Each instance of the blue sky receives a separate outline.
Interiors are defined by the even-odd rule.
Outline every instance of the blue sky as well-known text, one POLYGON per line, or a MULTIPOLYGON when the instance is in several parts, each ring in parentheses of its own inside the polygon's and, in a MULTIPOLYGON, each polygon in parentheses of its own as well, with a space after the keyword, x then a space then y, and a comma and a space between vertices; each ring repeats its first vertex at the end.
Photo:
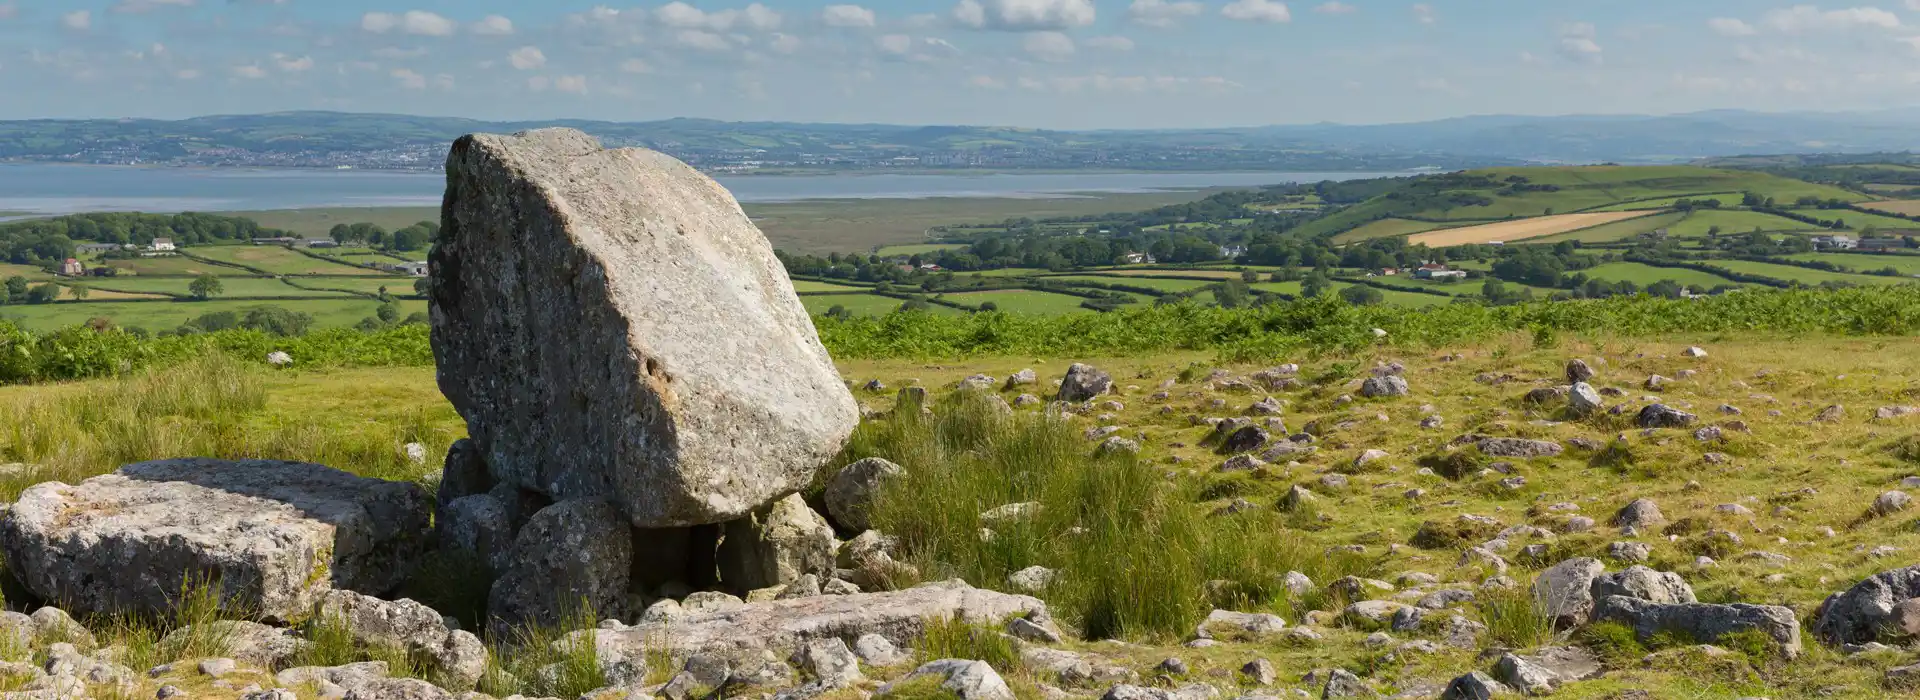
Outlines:
POLYGON ((1476 114, 1669 113, 1708 109, 1843 110, 1920 106, 1920 0, 1812 4, 1766 0, 1354 0, 1291 2, 1272 0, 691 0, 634 4, 560 0, 0 0, 0 118, 182 116, 318 109, 521 119, 569 118, 643 120, 685 116, 741 120, 991 124, 1055 128, 1146 128, 1339 122, 1387 123, 1476 114))

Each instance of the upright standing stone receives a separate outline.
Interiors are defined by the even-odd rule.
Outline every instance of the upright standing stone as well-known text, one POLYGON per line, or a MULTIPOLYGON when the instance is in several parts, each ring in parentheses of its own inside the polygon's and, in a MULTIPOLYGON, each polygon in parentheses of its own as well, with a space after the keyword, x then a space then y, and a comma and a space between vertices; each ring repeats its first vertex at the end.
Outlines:
POLYGON ((815 471, 839 450, 860 415, 771 248, 725 188, 670 156, 642 149, 605 150, 591 137, 570 129, 543 129, 508 136, 481 134, 461 138, 450 151, 440 237, 431 254, 431 332, 440 388, 464 417, 479 455, 496 478, 561 500, 608 499, 638 528, 727 522, 808 485, 815 471))

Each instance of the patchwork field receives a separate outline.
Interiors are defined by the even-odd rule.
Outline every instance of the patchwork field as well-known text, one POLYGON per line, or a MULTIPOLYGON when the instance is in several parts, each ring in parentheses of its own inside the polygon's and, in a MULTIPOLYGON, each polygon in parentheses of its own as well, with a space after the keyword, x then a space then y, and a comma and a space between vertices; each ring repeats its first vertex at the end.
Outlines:
POLYGON ((1810 261, 1823 261, 1845 266, 1861 271, 1881 270, 1890 267, 1910 275, 1920 274, 1920 255, 1882 255, 1835 253, 1807 253, 1787 256, 1791 259, 1810 261))
POLYGON ((1830 281, 1858 285, 1886 285, 1907 283, 1913 281, 1906 278, 1837 273, 1798 267, 1740 260, 1711 260, 1709 264, 1734 271, 1815 285, 1830 281))
POLYGON ((1437 247, 1517 241, 1559 234, 1645 216, 1643 212, 1596 212, 1591 213, 1545 216, 1507 222, 1449 229, 1416 234, 1409 238, 1409 243, 1437 247))
MULTIPOLYGON (((0 316, 33 330, 50 330, 82 324, 93 318, 107 318, 122 326, 139 327, 152 331, 168 330, 203 314, 221 311, 242 312, 260 306, 274 306, 314 315, 316 327, 348 327, 375 315, 379 302, 358 297, 341 296, 332 299, 257 301, 241 300, 125 302, 95 302, 0 306, 0 316)), ((421 300, 401 300, 402 317, 427 310, 427 302, 421 300)))
POLYGON ((1110 285, 1115 284, 1160 290, 1166 292, 1178 292, 1207 286, 1214 283, 1197 280, 1155 278, 1151 276, 1089 275, 1063 275, 1061 276, 1050 276, 1045 279, 1066 282, 1090 282, 1110 285))
MULTIPOLYGON (((321 260, 278 246, 246 246, 214 246, 196 247, 188 249, 191 254, 213 260, 235 263, 277 274, 294 275, 376 275, 389 274, 375 270, 321 260)), ((389 258, 381 262, 395 262, 389 258)))
POLYGON ((939 244, 921 244, 895 245, 880 247, 874 253, 883 256, 908 255, 906 256, 949 250, 963 249, 968 247, 964 244, 939 244))
MULTIPOLYGON (((221 276, 220 280, 223 291, 214 298, 227 297, 344 297, 342 293, 301 289, 272 278, 221 276)), ((112 290, 128 292, 155 292, 182 295, 190 294, 189 286, 195 280, 188 278, 157 278, 117 277, 93 282, 95 290, 112 290)))
POLYGON ((1669 208, 1682 199, 1696 201, 1711 200, 1719 202, 1723 206, 1739 206, 1743 201, 1743 195, 1739 193, 1723 193, 1719 194, 1706 194, 1670 197, 1622 203, 1600 208, 1595 211, 1625 211, 1662 209, 1669 208))
POLYGON ((219 265, 214 265, 177 256, 102 261, 98 264, 119 269, 121 276, 130 275, 161 276, 195 276, 209 273, 217 275, 235 275, 252 274, 243 270, 219 265))
POLYGON ((861 292, 867 289, 863 287, 837 284, 808 280, 792 280, 796 293, 835 292, 861 292))
POLYGON ((1378 238, 1386 238, 1414 234, 1449 227, 1451 225, 1394 218, 1389 218, 1372 222, 1338 235, 1333 240, 1337 243, 1347 243, 1378 238))
MULTIPOLYGON (((1899 200, 1895 201, 1866 202, 1861 204, 1862 207, 1906 215, 1920 215, 1920 200, 1899 200)), ((1919 227, 1920 224, 1913 224, 1919 227)))
MULTIPOLYGON (((905 302, 900 299, 872 294, 814 294, 800 297, 802 304, 810 314, 817 315, 825 314, 833 307, 840 306, 856 316, 882 316, 897 310, 905 302)), ((942 314, 958 314, 963 312, 956 309, 938 305, 929 305, 928 310, 933 313, 942 314)))

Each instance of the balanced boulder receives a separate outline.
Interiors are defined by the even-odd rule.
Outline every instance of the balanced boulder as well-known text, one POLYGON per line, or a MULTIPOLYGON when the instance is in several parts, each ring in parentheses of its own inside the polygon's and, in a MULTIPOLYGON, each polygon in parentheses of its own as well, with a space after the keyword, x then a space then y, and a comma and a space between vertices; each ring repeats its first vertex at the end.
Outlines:
POLYGON ((428 542, 433 497, 417 485, 363 478, 315 464, 261 460, 229 461, 193 458, 136 463, 74 485, 51 481, 28 488, 0 522, 0 543, 4 544, 9 570, 32 592, 78 613, 160 613, 170 610, 191 585, 216 586, 225 606, 248 610, 270 620, 303 616, 331 588, 379 595, 397 587, 428 542))
POLYGON ((809 484, 816 470, 837 452, 858 421, 858 406, 839 377, 771 246, 724 187, 670 156, 643 149, 606 150, 593 138, 571 129, 544 129, 512 135, 471 135, 456 141, 448 158, 442 230, 430 256, 431 337, 441 390, 466 420, 472 439, 493 477, 562 501, 576 498, 609 499, 637 528, 684 526, 732 521, 809 484))

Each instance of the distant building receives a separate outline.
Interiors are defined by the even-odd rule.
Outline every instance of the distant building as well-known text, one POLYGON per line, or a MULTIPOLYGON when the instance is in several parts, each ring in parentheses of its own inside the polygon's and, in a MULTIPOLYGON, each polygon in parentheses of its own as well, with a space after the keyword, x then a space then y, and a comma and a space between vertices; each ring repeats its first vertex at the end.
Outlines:
POLYGON ((1400 274, 1401 270, 1398 268, 1393 268, 1389 267, 1387 268, 1383 268, 1377 273, 1381 276, 1395 276, 1400 274))
POLYGON ((1451 270, 1442 265, 1429 264, 1423 266, 1414 272, 1414 277, 1418 279, 1440 280, 1445 279, 1463 279, 1467 276, 1467 272, 1462 270, 1451 270))
POLYGON ((306 239, 300 243, 308 248, 336 248, 340 247, 339 242, 331 239, 306 239))
POLYGON ((81 244, 76 246, 76 250, 81 253, 95 253, 110 252, 120 250, 122 246, 120 244, 108 243, 97 243, 95 244, 81 244))
POLYGON ((1229 245, 1220 247, 1220 253, 1223 258, 1234 259, 1246 254, 1248 250, 1246 246, 1234 245, 1229 245))
POLYGON ((1155 257, 1147 253, 1136 253, 1125 254, 1122 258, 1126 264, 1155 264, 1157 261, 1155 257))
POLYGON ((1669 237, 1669 231, 1665 228, 1660 228, 1638 234, 1642 238, 1660 240, 1665 239, 1669 237))
POLYGON ((1899 249, 1904 247, 1904 241, 1897 238, 1870 238, 1860 240, 1856 247, 1861 250, 1882 251, 1899 249))
POLYGON ((80 261, 74 258, 66 258, 63 263, 60 270, 60 274, 67 276, 85 276, 86 270, 80 261))
POLYGON ((402 263, 386 266, 389 270, 397 273, 406 274, 418 277, 426 277, 429 273, 429 265, 425 262, 406 262, 402 263))
POLYGON ((173 241, 169 238, 155 238, 149 248, 151 250, 155 252, 171 252, 177 250, 173 241))
POLYGON ((1813 237, 1812 242, 1816 249, 1846 250, 1858 248, 1858 242, 1850 236, 1842 235, 1821 235, 1813 237))
POLYGON ((299 239, 291 237, 264 237, 251 239, 252 244, 257 245, 291 245, 296 243, 299 239))

